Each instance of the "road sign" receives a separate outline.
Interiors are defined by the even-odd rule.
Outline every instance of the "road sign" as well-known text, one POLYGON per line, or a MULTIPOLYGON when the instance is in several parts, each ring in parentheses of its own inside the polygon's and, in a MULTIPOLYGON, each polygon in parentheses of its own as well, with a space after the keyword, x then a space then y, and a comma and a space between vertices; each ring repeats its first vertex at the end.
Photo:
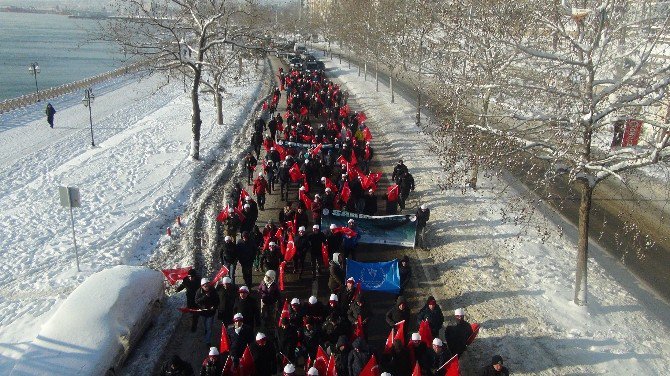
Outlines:
POLYGON ((80 207, 81 205, 79 189, 78 188, 61 186, 59 187, 60 201, 61 206, 69 208, 76 207, 80 207))
POLYGON ((77 266, 77 270, 80 271, 78 252, 75 234, 75 229, 74 225, 73 212, 72 208, 81 206, 80 196, 78 188, 61 186, 60 185, 59 190, 60 204, 64 207, 69 208, 71 220, 73 241, 76 259, 77 266))

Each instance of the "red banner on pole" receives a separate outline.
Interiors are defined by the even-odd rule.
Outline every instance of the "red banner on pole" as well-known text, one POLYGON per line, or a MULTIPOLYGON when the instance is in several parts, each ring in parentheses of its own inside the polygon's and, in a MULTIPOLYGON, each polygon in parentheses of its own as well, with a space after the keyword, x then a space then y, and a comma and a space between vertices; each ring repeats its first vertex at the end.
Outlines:
POLYGON ((621 147, 633 146, 637 146, 642 129, 643 122, 639 120, 633 119, 627 119, 626 123, 621 147))

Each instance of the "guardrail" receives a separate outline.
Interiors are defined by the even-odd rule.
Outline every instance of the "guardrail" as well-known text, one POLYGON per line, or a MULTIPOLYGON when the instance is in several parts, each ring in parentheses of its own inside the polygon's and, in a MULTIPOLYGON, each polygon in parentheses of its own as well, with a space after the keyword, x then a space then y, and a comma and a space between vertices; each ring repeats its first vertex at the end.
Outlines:
MULTIPOLYGON (((138 62, 117 69, 78 81, 66 84, 40 91, 39 96, 39 100, 46 100, 89 87, 97 83, 132 72, 138 71, 144 64, 144 62, 138 62)), ((19 97, 6 100, 0 102, 0 114, 33 104, 37 102, 38 98, 36 93, 31 93, 19 97)))

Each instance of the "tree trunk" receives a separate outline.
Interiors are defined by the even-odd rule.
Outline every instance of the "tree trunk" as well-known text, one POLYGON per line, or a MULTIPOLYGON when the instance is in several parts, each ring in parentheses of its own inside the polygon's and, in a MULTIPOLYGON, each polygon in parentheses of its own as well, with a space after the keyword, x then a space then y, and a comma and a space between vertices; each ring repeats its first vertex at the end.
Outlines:
POLYGON ((201 70, 198 68, 195 72, 191 91, 192 113, 192 140, 190 157, 195 160, 199 160, 199 145, 202 121, 201 118, 201 113, 199 103, 199 86, 201 74, 201 70))
POLYGON ((579 212, 578 235, 579 233, 578 248, 576 270, 576 277, 574 299, 574 303, 581 306, 587 305, 587 272, 588 250, 589 225, 590 219, 590 212, 592 204, 592 200, 593 188, 588 181, 581 182, 581 195, 579 212))
POLYGON ((218 85, 217 85, 215 93, 215 97, 217 112, 217 124, 219 125, 223 125, 223 121, 222 102, 222 96, 220 92, 218 90, 218 85))

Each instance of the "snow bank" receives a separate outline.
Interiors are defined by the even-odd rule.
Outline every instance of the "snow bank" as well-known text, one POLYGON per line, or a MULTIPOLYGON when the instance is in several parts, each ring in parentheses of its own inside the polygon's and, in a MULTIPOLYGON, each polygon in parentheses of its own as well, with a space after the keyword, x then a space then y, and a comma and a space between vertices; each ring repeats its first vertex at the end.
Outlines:
POLYGON ((163 297, 163 277, 160 272, 141 267, 120 265, 91 275, 85 282, 75 289, 47 322, 13 369, 11 375, 104 375, 107 370, 121 364, 136 341, 150 322, 163 297))

